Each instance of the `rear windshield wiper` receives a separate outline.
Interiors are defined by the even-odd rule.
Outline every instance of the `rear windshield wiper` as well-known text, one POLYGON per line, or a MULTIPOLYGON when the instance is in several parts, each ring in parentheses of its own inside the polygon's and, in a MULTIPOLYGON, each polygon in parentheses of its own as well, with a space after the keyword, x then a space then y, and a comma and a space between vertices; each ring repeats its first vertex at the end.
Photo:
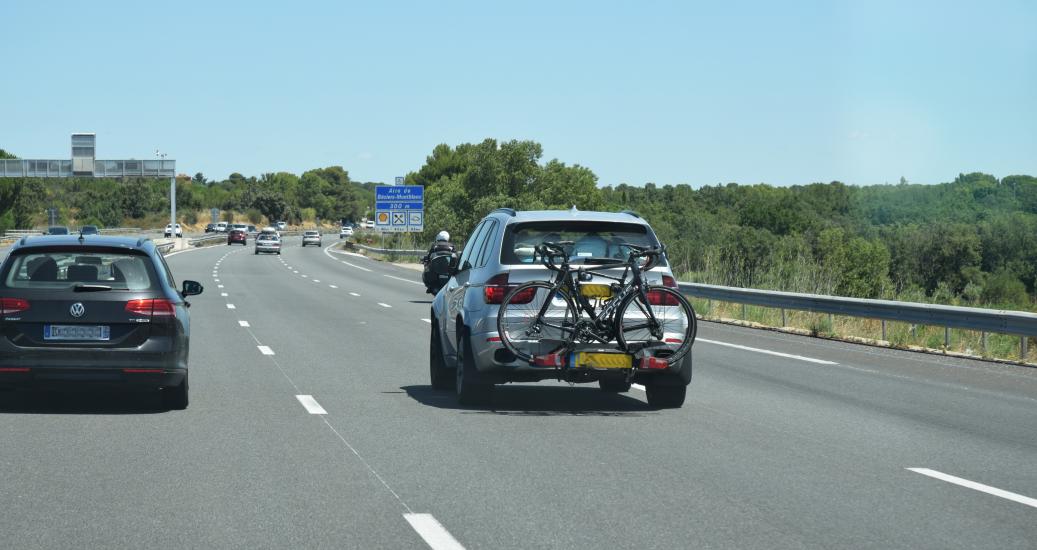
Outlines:
POLYGON ((78 284, 73 287, 74 292, 87 292, 108 291, 112 290, 112 287, 107 285, 91 284, 78 284))

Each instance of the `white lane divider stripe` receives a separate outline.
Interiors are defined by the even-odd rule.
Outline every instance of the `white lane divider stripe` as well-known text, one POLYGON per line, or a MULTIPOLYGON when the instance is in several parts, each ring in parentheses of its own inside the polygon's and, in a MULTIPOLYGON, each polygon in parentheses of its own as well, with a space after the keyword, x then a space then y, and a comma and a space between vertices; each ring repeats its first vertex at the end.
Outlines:
POLYGON ((247 321, 243 320, 239 320, 238 322, 240 327, 250 327, 250 323, 247 321))
POLYGON ((333 289, 336 289, 339 288, 335 285, 329 285, 329 287, 333 289))
POLYGON ((219 284, 218 286, 217 284, 218 288, 224 288, 224 285, 223 284, 219 284))
POLYGON ((400 281, 418 285, 423 285, 424 283, 411 280, 398 277, 386 274, 382 276, 400 281))
POLYGON ((326 415, 327 411, 310 395, 296 395, 297 399, 310 414, 319 415, 326 415))
POLYGON ((643 392, 647 390, 646 389, 643 385, 639 384, 631 384, 631 388, 636 389, 643 392))
POLYGON ((257 346, 257 347, 262 354, 270 356, 275 355, 274 351, 268 346, 262 345, 257 346))
POLYGON ((361 295, 355 292, 349 292, 349 294, 355 297, 359 297, 361 295))
POLYGON ((412 527, 433 550, 464 550, 464 548, 431 514, 423 513, 408 513, 403 516, 412 527))
POLYGON ((312 279, 312 282, 316 283, 320 283, 320 280, 314 279, 312 279))
POLYGON ((227 309, 236 309, 236 306, 233 304, 228 304, 230 303, 226 304, 227 309))
POLYGON ((378 305, 379 305, 386 308, 391 308, 392 306, 388 304, 379 302, 378 305))
POLYGON ((695 343, 701 342, 754 352, 759 353, 787 358, 825 365, 839 365, 836 362, 818 359, 797 355, 778 352, 756 348, 701 338, 696 338, 695 343))
POLYGON ((308 278, 308 275, 302 274, 301 277, 306 278, 308 278))
POLYGON ((906 468, 907 470, 924 475, 947 482, 1002 498, 1032 507, 1037 509, 1037 499, 1028 497, 993 487, 926 468, 906 468))
POLYGON ((219 283, 220 281, 221 280, 217 278, 213 280, 216 282, 219 283))
POLYGON ((228 295, 229 294, 225 292, 221 292, 221 297, 227 297, 228 295))
POLYGON ((372 270, 344 261, 340 262, 344 264, 361 270, 366 272, 370 272, 372 270))
POLYGON ((431 320, 426 318, 422 318, 421 321, 431 324, 431 320))

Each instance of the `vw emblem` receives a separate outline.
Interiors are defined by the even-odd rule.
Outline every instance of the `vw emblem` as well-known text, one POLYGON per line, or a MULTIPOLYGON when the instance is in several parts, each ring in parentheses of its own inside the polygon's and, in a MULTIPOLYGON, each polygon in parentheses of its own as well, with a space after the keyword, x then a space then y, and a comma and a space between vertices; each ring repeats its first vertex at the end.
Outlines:
POLYGON ((70 308, 70 313, 73 317, 77 318, 82 317, 85 313, 85 308, 83 304, 79 302, 73 304, 70 308))

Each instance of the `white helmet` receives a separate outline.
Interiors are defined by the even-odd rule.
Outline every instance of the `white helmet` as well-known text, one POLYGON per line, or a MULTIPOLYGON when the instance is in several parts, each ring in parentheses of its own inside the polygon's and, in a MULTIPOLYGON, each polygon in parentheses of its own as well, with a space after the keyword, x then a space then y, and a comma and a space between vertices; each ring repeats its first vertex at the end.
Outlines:
POLYGON ((449 232, 445 231, 440 231, 436 236, 436 242, 449 242, 450 238, 449 232))

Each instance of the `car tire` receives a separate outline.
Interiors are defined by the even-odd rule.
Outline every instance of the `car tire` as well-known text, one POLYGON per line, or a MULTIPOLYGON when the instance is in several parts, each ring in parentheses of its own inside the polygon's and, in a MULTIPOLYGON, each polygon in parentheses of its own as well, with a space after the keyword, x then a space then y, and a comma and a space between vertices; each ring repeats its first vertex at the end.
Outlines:
POLYGON ((254 252, 255 255, 258 255, 259 253, 258 249, 257 251, 256 249, 254 252))
POLYGON ((433 324, 430 339, 430 354, 429 358, 430 376, 430 382, 433 389, 438 390, 453 390, 455 387, 456 375, 453 369, 447 368, 443 356, 440 335, 437 324, 433 324))
POLYGON ((676 408, 680 408, 684 403, 686 396, 687 386, 683 384, 675 385, 654 383, 645 385, 648 404, 653 408, 659 409, 676 408))
POLYGON ((177 386, 163 388, 162 393, 162 399, 163 407, 169 410, 183 410, 187 408, 189 403, 189 391, 188 376, 186 372, 183 381, 177 386))
POLYGON ((629 380, 621 378, 603 378, 599 380, 599 387, 603 392, 612 393, 625 393, 629 391, 631 387, 631 383, 629 380))
POLYGON ((485 382, 476 368, 471 343, 470 337, 466 332, 462 337, 458 349, 459 355, 457 365, 455 369, 455 389, 459 405, 481 405, 488 402, 493 385, 485 382))

